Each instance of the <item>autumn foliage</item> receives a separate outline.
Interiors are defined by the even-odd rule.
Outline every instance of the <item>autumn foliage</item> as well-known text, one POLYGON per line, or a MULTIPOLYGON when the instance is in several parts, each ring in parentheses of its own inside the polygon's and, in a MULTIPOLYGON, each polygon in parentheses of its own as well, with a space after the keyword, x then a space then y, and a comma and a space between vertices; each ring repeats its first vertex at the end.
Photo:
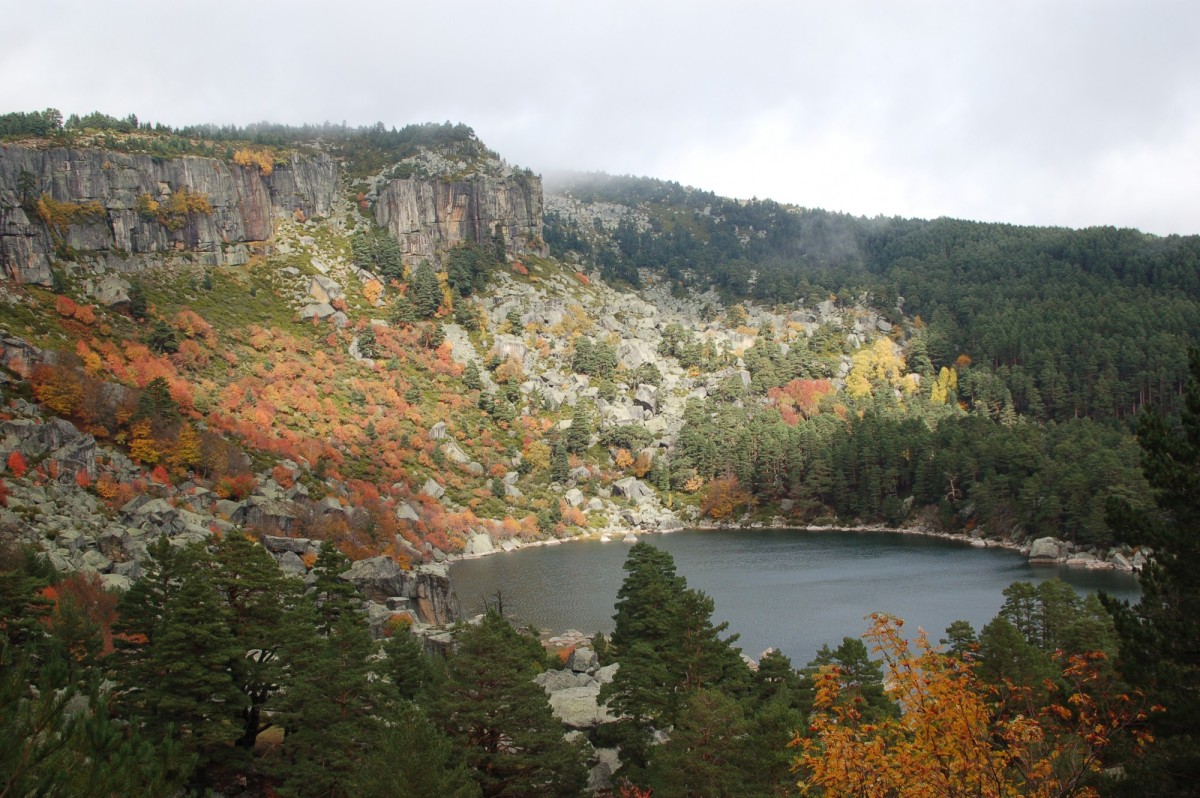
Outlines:
POLYGON ((262 175, 267 176, 272 175, 274 158, 270 150, 257 150, 245 148, 235 152, 233 157, 234 163, 243 166, 256 166, 262 175))
POLYGON ((729 474, 711 480, 706 487, 701 504, 701 513, 716 520, 725 518, 753 502, 753 497, 740 484, 736 476, 729 474))
POLYGON ((1031 701, 1023 714, 1004 709, 992 689, 980 682, 969 663, 933 649, 921 631, 913 644, 903 636, 901 620, 877 614, 866 637, 885 661, 887 693, 904 708, 902 715, 868 723, 850 696, 854 693, 836 666, 825 666, 818 675, 816 700, 807 734, 793 741, 802 750, 797 760, 803 794, 876 798, 928 798, 971 794, 982 798, 1096 796, 1087 779, 1101 771, 1103 755, 1117 731, 1131 727, 1145 718, 1135 699, 1103 684, 1102 654, 1073 658, 1063 672, 1068 686, 1057 699, 1039 707, 1031 701))
POLYGON ((26 474, 28 466, 24 457, 20 451, 14 451, 7 457, 6 466, 8 472, 17 478, 21 478, 26 474))
POLYGON ((802 419, 811 418, 819 412, 819 404, 822 399, 833 392, 833 386, 829 380, 821 379, 795 379, 782 386, 769 389, 768 397, 777 407, 785 423, 794 426, 802 419))

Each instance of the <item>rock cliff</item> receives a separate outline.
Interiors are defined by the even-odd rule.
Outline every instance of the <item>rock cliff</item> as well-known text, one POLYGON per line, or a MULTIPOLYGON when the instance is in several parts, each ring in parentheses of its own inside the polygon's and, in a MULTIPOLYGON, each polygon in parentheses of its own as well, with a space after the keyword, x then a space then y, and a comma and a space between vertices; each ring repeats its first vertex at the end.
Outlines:
POLYGON ((337 194, 337 163, 326 154, 295 155, 265 176, 256 166, 242 166, 212 158, 190 157, 164 158, 94 149, 43 149, 11 145, 0 147, 0 263, 7 277, 22 282, 49 285, 51 260, 67 253, 90 256, 119 271, 137 271, 168 252, 195 252, 206 265, 231 265, 247 262, 250 243, 269 241, 276 214, 328 215, 337 194), (193 204, 179 201, 191 197, 193 204))
POLYGON ((383 187, 374 206, 375 221, 397 238, 407 259, 413 261, 431 257, 460 242, 485 243, 498 231, 503 235, 506 248, 514 254, 547 254, 542 237, 543 211, 542 183, 539 177, 519 172, 507 177, 495 177, 479 174, 454 182, 435 180, 403 179, 392 180, 383 187))

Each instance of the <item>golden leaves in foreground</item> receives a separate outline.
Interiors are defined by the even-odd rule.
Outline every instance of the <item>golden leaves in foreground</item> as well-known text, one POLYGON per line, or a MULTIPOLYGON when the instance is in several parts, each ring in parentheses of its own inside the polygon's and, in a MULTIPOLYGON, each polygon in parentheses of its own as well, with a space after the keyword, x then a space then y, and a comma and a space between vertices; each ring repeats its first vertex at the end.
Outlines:
MULTIPOLYGON (((1071 658, 1063 672, 1065 687, 1059 686, 1048 706, 1036 707, 1030 702, 1012 701, 1011 696, 1029 692, 1006 684, 1007 701, 1001 702, 996 691, 979 681, 968 663, 933 649, 922 631, 911 644, 902 634, 902 620, 876 613, 866 637, 885 662, 887 692, 903 709, 901 716, 866 724, 836 666, 826 666, 818 676, 816 701, 807 735, 797 737, 792 744, 801 748, 795 767, 803 774, 802 794, 870 798, 921 798, 975 796, 982 798, 1092 796, 1097 793, 1084 782, 1101 769, 1101 756, 1117 731, 1137 725, 1147 714, 1130 695, 1114 691, 1105 675, 1101 653, 1071 658)), ((1135 732, 1135 744, 1146 741, 1135 732)))

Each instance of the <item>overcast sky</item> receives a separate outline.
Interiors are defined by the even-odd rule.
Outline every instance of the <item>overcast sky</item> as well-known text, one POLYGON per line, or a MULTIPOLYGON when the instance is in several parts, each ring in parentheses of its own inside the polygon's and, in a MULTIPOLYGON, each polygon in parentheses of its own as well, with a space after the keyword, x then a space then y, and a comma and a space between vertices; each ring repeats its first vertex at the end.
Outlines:
POLYGON ((340 2, 0 0, 4 46, 0 48, 0 111, 58 108, 65 114, 99 111, 171 124, 277 122, 465 122, 506 159, 539 172, 572 169, 655 176, 741 198, 754 196, 861 215, 941 217, 1076 227, 1111 224, 1160 234, 1200 232, 1200 2, 1013 1, 764 2, 531 0, 340 2))

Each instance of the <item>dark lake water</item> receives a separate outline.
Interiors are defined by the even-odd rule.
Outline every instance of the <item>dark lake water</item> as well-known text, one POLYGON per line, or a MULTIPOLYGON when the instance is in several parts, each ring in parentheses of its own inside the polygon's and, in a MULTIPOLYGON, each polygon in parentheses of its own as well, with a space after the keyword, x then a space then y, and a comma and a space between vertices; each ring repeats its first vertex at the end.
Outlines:
MULTIPOLYGON (((986 549, 932 537, 875 532, 768 530, 695 530, 641 538, 673 554, 679 574, 716 601, 715 620, 727 622, 741 636, 737 644, 752 658, 771 645, 780 649, 799 667, 810 661, 822 644, 838 645, 844 636, 859 636, 867 629, 866 615, 881 610, 905 619, 907 629, 924 628, 935 643, 953 620, 966 619, 978 629, 993 618, 1003 603, 1002 590, 1014 581, 1039 582, 1059 575, 1082 592, 1102 591, 1135 601, 1139 592, 1134 576, 1124 573, 1029 565, 1019 553, 1000 549, 986 549)), ((535 627, 558 632, 571 628, 588 632, 612 630, 613 603, 625 573, 621 568, 630 546, 617 539, 607 543, 591 539, 453 563, 449 574, 463 612, 475 615, 501 591, 505 613, 535 627)))

